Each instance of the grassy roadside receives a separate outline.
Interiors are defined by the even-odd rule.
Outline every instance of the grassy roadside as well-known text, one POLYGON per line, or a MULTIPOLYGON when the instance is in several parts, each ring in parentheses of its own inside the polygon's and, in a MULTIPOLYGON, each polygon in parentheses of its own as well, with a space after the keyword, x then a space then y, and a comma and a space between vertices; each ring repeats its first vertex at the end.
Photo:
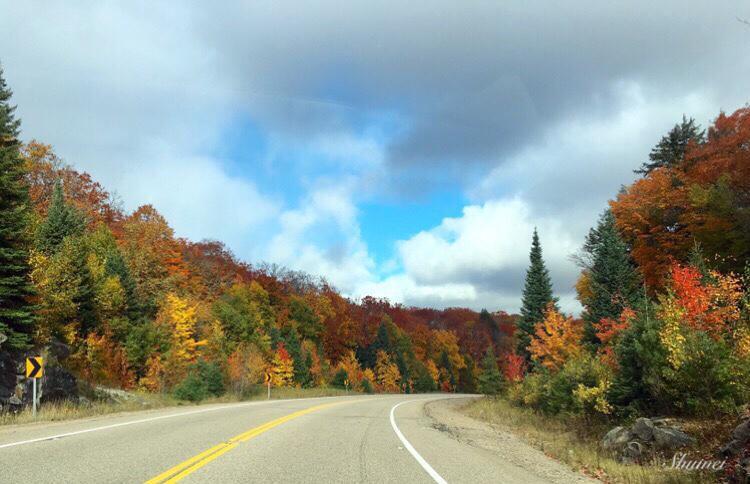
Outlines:
MULTIPOLYGON (((124 412, 132 412, 170 407, 193 406, 208 404, 266 400, 267 396, 264 387, 252 393, 243 395, 229 393, 220 397, 207 399, 197 404, 178 400, 168 394, 157 394, 142 392, 128 392, 129 398, 116 401, 92 401, 86 404, 78 404, 70 402, 61 402, 44 404, 38 410, 37 417, 33 418, 31 409, 27 408, 17 413, 0 413, 0 426, 40 422, 64 421, 124 412)), ((342 389, 322 387, 324 388, 273 388, 271 396, 271 400, 352 395, 352 391, 346 392, 342 389)))
POLYGON ((607 482, 634 484, 665 484, 714 482, 715 475, 703 473, 699 474, 668 469, 657 463, 641 465, 620 463, 599 447, 599 439, 608 430, 606 426, 571 418, 549 417, 536 413, 529 409, 515 407, 505 400, 501 399, 482 398, 469 403, 463 410, 467 415, 487 422, 500 429, 516 434, 533 446, 540 449, 547 455, 569 465, 574 469, 607 482))

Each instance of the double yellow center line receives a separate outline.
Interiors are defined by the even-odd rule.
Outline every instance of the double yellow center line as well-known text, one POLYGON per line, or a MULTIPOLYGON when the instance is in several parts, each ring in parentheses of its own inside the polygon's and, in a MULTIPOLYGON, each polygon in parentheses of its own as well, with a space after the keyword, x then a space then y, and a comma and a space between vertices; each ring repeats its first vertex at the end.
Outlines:
POLYGON ((147 481, 146 484, 153 484, 174 483, 179 481, 235 447, 240 443, 251 439, 271 429, 296 418, 326 408, 347 403, 351 403, 351 401, 345 401, 313 406, 281 417, 249 430, 204 451, 167 470, 155 477, 147 481))

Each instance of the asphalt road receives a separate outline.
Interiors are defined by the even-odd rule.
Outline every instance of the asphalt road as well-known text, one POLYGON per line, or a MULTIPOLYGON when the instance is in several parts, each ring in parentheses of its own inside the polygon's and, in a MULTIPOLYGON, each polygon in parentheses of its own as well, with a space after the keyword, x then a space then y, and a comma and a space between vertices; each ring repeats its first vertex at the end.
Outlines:
POLYGON ((424 412, 424 403, 440 399, 462 397, 441 395, 390 395, 307 399, 190 407, 124 414, 77 421, 0 427, 0 482, 26 483, 157 482, 322 482, 434 483, 441 482, 540 482, 497 456, 452 438, 448 433, 437 430, 424 412))

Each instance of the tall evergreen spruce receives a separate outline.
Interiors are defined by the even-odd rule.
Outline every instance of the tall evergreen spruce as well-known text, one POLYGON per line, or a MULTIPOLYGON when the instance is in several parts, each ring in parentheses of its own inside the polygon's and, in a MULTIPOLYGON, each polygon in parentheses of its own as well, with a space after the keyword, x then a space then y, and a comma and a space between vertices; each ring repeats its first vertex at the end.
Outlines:
POLYGON ((518 322, 518 346, 517 351, 528 359, 530 355, 527 349, 536 324, 544 319, 545 310, 550 302, 556 305, 557 298, 553 297, 551 281, 542 256, 542 250, 537 232, 535 228, 533 235, 530 253, 530 265, 526 274, 525 285, 523 293, 521 312, 521 317, 518 322))
POLYGON ((641 167, 633 172, 640 174, 647 174, 658 168, 665 167, 674 167, 679 165, 683 160, 688 146, 690 142, 700 143, 704 141, 705 137, 705 131, 697 124, 693 118, 689 119, 683 116, 682 122, 674 126, 667 135, 663 136, 657 145, 654 147, 649 155, 649 161, 643 163, 641 167))
POLYGON ((18 139, 20 123, 14 116, 15 107, 10 104, 12 93, 6 83, 0 66, 0 333, 7 337, 7 341, 2 344, 4 350, 13 349, 20 350, 28 347, 34 319, 33 306, 28 302, 33 290, 29 277, 29 248, 26 231, 30 213, 30 203, 25 175, 24 164, 19 152, 20 143, 18 139))
POLYGON ((585 259, 589 265, 584 269, 589 271, 591 297, 587 302, 583 315, 586 343, 595 346, 599 344, 594 324, 605 318, 614 319, 618 318, 625 307, 633 308, 641 295, 641 279, 630 254, 629 248, 620 235, 615 223, 615 218, 609 209, 600 218, 596 228, 592 229, 588 235, 584 247, 585 259))

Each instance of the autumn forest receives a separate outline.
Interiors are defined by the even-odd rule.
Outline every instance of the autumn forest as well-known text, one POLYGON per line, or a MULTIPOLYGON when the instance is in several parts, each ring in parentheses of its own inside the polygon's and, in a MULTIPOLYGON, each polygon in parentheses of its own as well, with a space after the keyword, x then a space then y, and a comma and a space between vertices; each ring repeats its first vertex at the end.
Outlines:
POLYGON ((566 412, 608 418, 647 413, 702 415, 733 411, 750 397, 750 108, 720 114, 705 128, 686 116, 641 160, 632 160, 639 178, 613 197, 573 257, 581 270, 576 290, 584 311, 577 317, 560 312, 538 233, 529 234, 530 256, 520 313, 407 307, 374 297, 350 300, 320 277, 277 266, 240 260, 218 240, 193 241, 176 237, 168 221, 150 204, 127 213, 107 189, 57 156, 53 147, 41 141, 22 141, 9 87, 0 76, 0 330, 7 338, 0 351, 21 354, 63 344, 71 354, 59 363, 84 383, 116 388, 169 393, 186 400, 200 400, 230 392, 240 395, 256 392, 268 372, 273 387, 339 387, 361 392, 450 392, 504 394, 511 402, 550 414, 566 412))

